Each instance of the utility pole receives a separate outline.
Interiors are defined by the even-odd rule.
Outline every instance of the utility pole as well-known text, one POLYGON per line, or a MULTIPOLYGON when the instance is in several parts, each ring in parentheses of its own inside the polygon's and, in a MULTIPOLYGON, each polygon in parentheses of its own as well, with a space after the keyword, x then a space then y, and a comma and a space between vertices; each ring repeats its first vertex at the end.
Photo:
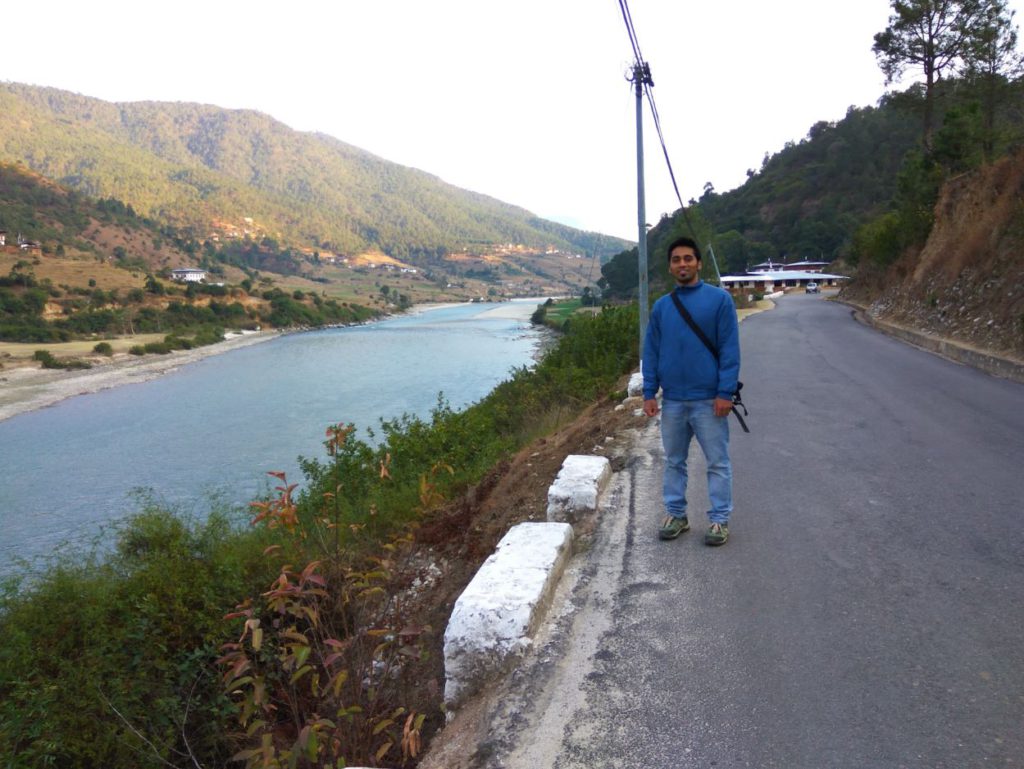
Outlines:
POLYGON ((644 86, 654 86, 648 63, 637 61, 632 70, 632 76, 628 79, 634 84, 636 96, 637 173, 638 187, 638 268, 639 277, 638 294, 640 355, 642 360, 643 345, 649 318, 648 296, 647 231, 645 208, 645 196, 642 117, 642 103, 644 86))

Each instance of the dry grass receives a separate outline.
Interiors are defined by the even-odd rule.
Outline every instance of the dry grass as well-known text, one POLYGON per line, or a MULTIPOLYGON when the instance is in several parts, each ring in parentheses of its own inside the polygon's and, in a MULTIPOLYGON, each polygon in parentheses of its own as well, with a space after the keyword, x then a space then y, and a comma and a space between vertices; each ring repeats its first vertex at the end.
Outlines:
POLYGON ((5 368, 39 365, 32 359, 36 350, 46 350, 58 359, 75 358, 92 355, 94 346, 100 341, 105 341, 110 344, 115 353, 127 353, 130 347, 164 340, 165 334, 154 333, 104 339, 83 340, 60 343, 26 343, 0 342, 0 364, 5 368))
POLYGON ((116 267, 106 262, 100 262, 94 257, 58 257, 50 255, 41 255, 27 258, 21 253, 2 252, 0 256, 0 274, 8 274, 15 264, 21 261, 29 261, 32 265, 31 271, 39 281, 49 279, 55 287, 65 285, 78 288, 89 287, 89 280, 95 280, 95 287, 108 291, 113 289, 126 290, 144 287, 145 275, 137 270, 131 271, 116 267))

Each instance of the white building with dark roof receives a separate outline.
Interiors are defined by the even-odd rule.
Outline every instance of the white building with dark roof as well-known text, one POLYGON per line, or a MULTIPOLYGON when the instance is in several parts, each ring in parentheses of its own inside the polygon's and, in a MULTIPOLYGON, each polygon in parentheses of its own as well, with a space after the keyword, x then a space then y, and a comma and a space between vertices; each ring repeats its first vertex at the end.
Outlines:
POLYGON ((194 268, 179 268, 171 270, 171 275, 172 279, 178 282, 201 282, 205 280, 207 274, 205 270, 194 268))
POLYGON ((790 288, 804 287, 811 282, 815 282, 821 287, 835 287, 848 278, 845 276, 813 271, 783 269, 775 269, 770 271, 752 271, 742 275, 725 275, 721 276, 722 287, 731 290, 748 290, 766 294, 790 288))

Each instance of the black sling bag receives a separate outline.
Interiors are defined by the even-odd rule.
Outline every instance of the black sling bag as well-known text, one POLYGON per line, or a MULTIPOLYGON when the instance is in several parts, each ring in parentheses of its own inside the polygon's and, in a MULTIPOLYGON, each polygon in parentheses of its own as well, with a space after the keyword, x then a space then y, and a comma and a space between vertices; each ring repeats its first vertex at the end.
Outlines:
MULTIPOLYGON (((679 313, 687 324, 713 355, 717 362, 719 358, 718 350, 713 345, 707 336, 692 317, 673 290, 670 295, 679 313)), ((738 381, 736 389, 732 396, 732 410, 745 433, 750 431, 743 417, 749 414, 741 398, 742 382, 738 381), (740 414, 739 408, 743 408, 743 415, 740 414)))

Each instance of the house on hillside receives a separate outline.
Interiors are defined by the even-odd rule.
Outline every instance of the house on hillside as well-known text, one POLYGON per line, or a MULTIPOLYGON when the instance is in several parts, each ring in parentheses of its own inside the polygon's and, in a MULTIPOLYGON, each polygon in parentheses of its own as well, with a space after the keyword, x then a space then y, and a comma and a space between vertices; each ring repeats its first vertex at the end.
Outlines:
POLYGON ((171 270, 171 276, 174 281, 185 283, 196 283, 204 281, 206 277, 206 271, 198 268, 179 268, 171 270))
POLYGON ((32 251, 39 251, 41 248, 41 244, 37 241, 33 241, 26 238, 19 232, 16 239, 17 245, 21 250, 32 251))

